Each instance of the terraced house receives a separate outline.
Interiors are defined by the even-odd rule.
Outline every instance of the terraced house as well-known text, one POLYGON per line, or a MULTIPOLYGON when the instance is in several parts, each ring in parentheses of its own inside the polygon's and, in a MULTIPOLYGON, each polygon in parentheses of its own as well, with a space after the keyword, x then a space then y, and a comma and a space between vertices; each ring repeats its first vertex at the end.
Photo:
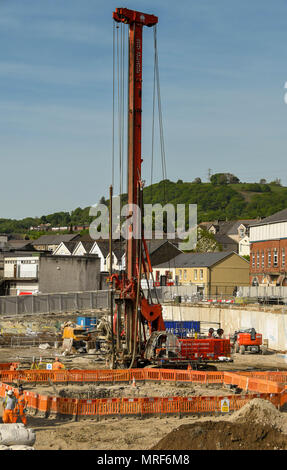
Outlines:
POLYGON ((184 253, 180 254, 168 262, 160 265, 154 266, 155 273, 159 275, 165 274, 168 279, 178 285, 195 285, 198 292, 202 292, 206 295, 222 295, 226 294, 233 295, 239 286, 245 286, 249 285, 249 262, 234 252, 209 252, 207 253, 184 253))

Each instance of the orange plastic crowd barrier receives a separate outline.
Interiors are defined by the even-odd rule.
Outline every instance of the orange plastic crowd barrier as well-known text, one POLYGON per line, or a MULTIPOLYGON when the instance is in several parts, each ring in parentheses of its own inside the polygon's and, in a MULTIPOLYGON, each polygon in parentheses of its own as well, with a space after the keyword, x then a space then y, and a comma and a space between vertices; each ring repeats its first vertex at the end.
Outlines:
MULTIPOLYGON (((17 371, 0 368, 0 396, 4 397, 8 389, 12 388, 16 381, 45 383, 50 382, 83 383, 87 382, 108 383, 140 381, 202 383, 200 384, 217 383, 229 385, 236 385, 244 391, 244 395, 235 395, 227 396, 231 412, 239 409, 250 400, 257 397, 269 400, 277 407, 283 407, 287 401, 287 373, 283 372, 208 372, 189 370, 148 369, 102 370, 62 370, 58 371, 34 370, 23 370, 17 371)), ((31 413, 46 415, 58 415, 71 416, 75 418, 86 417, 100 418, 106 416, 131 416, 166 415, 187 413, 212 413, 221 411, 221 400, 226 397, 211 396, 199 397, 158 397, 136 398, 112 398, 87 400, 47 396, 25 391, 25 396, 31 413)))
MULTIPOLYGON (((121 416, 130 416, 169 415, 173 414, 177 415, 195 413, 208 413, 221 412, 221 404, 222 400, 227 398, 229 401, 229 410, 234 411, 238 410, 249 401, 254 398, 262 398, 270 401, 277 407, 283 406, 287 400, 287 389, 284 389, 282 393, 268 393, 239 395, 223 396, 177 397, 120 398, 94 399, 90 400, 56 397, 41 395, 30 392, 25 392, 25 396, 27 401, 27 406, 31 413, 38 414, 42 416, 54 416, 62 415, 76 418, 87 417, 93 417, 99 419, 102 417, 121 416)), ((0 384, 0 391, 2 397, 6 392, 10 387, 4 384, 0 384)))
POLYGON ((249 391, 264 393, 280 393, 284 389, 284 385, 278 383, 273 381, 256 378, 251 375, 225 372, 224 375, 224 384, 232 384, 236 385, 244 390, 249 391))
POLYGON ((111 382, 131 382, 133 378, 137 381, 144 381, 188 382, 211 383, 223 383, 224 372, 205 372, 190 370, 149 369, 126 369, 124 370, 47 370, 26 370, 14 371, 0 370, 0 381, 7 383, 12 383, 20 379, 26 382, 40 382, 42 383, 51 381, 56 383, 111 382))

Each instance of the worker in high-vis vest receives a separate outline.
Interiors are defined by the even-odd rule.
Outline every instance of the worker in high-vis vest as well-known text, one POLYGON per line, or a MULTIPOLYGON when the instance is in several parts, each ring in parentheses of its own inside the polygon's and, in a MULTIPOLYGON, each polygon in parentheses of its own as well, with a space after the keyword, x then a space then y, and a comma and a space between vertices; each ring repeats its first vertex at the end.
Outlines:
POLYGON ((26 427, 27 424, 27 418, 25 413, 26 411, 27 406, 27 402, 22 386, 20 385, 18 389, 18 399, 17 397, 18 403, 18 408, 19 416, 22 422, 26 427))
POLYGON ((53 364, 52 365, 52 369, 54 370, 58 370, 65 369, 65 368, 64 364, 60 361, 58 357, 55 357, 55 360, 53 364))
POLYGON ((17 408, 18 404, 17 403, 17 399, 12 390, 8 390, 7 394, 3 401, 3 406, 4 410, 2 419, 4 424, 11 423, 16 423, 17 419, 17 408))

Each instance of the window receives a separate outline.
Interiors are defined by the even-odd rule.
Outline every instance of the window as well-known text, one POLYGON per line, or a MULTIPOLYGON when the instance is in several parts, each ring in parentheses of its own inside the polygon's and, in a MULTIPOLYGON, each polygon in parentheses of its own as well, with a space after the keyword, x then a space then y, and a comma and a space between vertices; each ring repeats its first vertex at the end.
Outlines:
POLYGON ((282 266, 285 266, 285 248, 282 248, 282 257, 281 262, 282 266))
POLYGON ((187 271, 188 270, 184 269, 184 280, 187 280, 187 271))
POLYGON ((195 269, 194 272, 194 280, 197 280, 197 269, 195 269))
POLYGON ((278 253, 276 247, 273 252, 273 260, 274 266, 278 266, 278 253))
POLYGON ((271 265, 271 250, 268 250, 268 267, 272 266, 271 265))
POLYGON ((257 252, 257 268, 261 267, 260 266, 260 255, 258 250, 257 252))
POLYGON ((262 251, 261 258, 261 263, 263 269, 264 267, 264 255, 265 257, 264 251, 262 251))
POLYGON ((252 253, 252 266, 254 269, 255 265, 255 253, 252 253))
POLYGON ((204 279, 203 278, 203 269, 200 269, 200 280, 204 279))
POLYGON ((179 270, 179 280, 182 280, 182 270, 179 270))

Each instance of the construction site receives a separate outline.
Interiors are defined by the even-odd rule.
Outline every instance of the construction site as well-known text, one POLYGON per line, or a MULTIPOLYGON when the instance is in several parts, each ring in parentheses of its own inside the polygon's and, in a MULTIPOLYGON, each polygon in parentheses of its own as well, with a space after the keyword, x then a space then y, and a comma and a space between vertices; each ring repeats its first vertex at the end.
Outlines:
MULTIPOLYGON (((285 353, 261 347, 260 353, 248 352, 243 354, 230 347, 230 354, 223 360, 200 361, 197 366, 194 360, 189 362, 192 368, 185 365, 165 367, 164 363, 152 364, 139 368, 110 368, 111 331, 108 311, 93 312, 43 316, 23 315, 15 320, 9 317, 1 319, 1 336, 0 365, 1 383, 0 392, 2 399, 10 388, 15 391, 22 385, 27 404, 27 425, 21 429, 9 440, 2 431, 2 449, 69 450, 234 450, 285 450, 287 446, 287 425, 286 404, 287 363, 285 353), (56 356, 64 366, 61 370, 52 370, 56 356)), ((199 332, 196 341, 209 336, 199 332)))
MULTIPOLYGON (((275 309, 245 304, 220 306, 206 305, 202 298, 184 310, 185 319, 175 320, 179 300, 160 301, 153 277, 153 270, 144 233, 140 229, 140 237, 126 237, 126 268, 115 273, 111 262, 107 279, 109 307, 87 311, 69 311, 61 313, 0 315, 0 395, 4 404, 7 396, 19 396, 23 388, 25 407, 10 414, 12 422, 5 421, 5 406, 1 408, 0 450, 106 450, 111 451, 266 450, 287 450, 287 351, 279 346, 274 348, 276 334, 283 331, 286 314, 285 308, 275 309), (264 318, 279 317, 277 331, 269 336, 265 334, 264 318), (241 327, 248 316, 247 327, 241 327)), ((128 114, 128 173, 127 190, 128 205, 143 208, 143 182, 141 176, 142 157, 141 150, 142 128, 142 34, 144 27, 153 28, 155 36, 155 80, 159 80, 156 44, 156 16, 118 7, 112 15, 117 28, 129 27, 128 114)), ((111 184, 109 210, 109 251, 111 260, 113 253, 113 188, 111 184)), ((137 229, 142 228, 143 220, 134 218, 131 208, 126 218, 131 218, 137 229)), ((129 224, 127 232, 132 233, 134 228, 129 224)))

